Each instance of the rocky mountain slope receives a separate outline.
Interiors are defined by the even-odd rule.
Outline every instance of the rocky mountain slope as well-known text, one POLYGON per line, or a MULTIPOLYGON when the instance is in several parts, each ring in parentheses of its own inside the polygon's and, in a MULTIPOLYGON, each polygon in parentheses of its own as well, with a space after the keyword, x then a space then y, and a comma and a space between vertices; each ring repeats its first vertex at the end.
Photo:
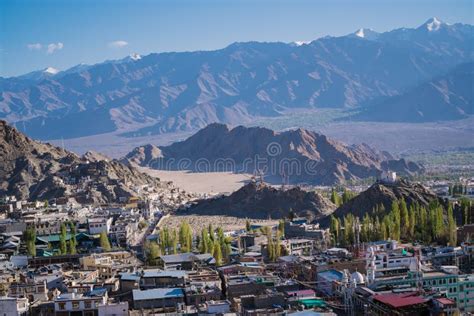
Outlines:
MULTIPOLYGON (((296 108, 362 108, 374 100, 399 95, 421 83, 446 72, 460 64, 473 61, 474 53, 472 47, 474 37, 473 26, 462 24, 449 25, 433 18, 416 29, 403 28, 383 33, 361 30, 347 36, 335 37, 324 37, 302 45, 291 43, 261 43, 257 42, 235 43, 221 50, 174 53, 160 53, 91 65, 80 65, 56 74, 42 72, 14 78, 0 78, 0 117, 13 123, 24 132, 41 139, 58 139, 92 135, 115 131, 127 132, 130 136, 199 129, 213 122, 241 124, 259 117, 279 116, 284 111, 296 108)), ((430 103, 426 103, 423 117, 433 119, 428 112, 430 103)))
POLYGON ((135 148, 122 161, 156 169, 171 170, 189 170, 201 172, 218 171, 245 173, 264 173, 266 181, 277 183, 305 183, 331 185, 357 179, 378 176, 382 170, 390 169, 404 175, 408 175, 423 171, 421 167, 414 163, 403 160, 396 160, 387 153, 377 151, 364 144, 356 146, 349 146, 320 134, 302 129, 279 132, 264 128, 253 127, 249 128, 240 126, 231 129, 226 125, 216 123, 206 127, 184 141, 161 147, 150 145, 135 148))
MULTIPOLYGON (((65 150, 48 144, 35 141, 22 134, 2 120, 0 120, 0 195, 14 195, 18 198, 32 200, 47 200, 62 197, 71 197, 82 203, 103 203, 118 202, 120 197, 128 197, 147 192, 151 193, 168 192, 173 189, 170 184, 161 182, 157 179, 142 173, 131 167, 114 160, 109 161, 100 159, 88 160, 65 150)), ((93 157, 90 153, 87 157, 93 157)))
POLYGON ((307 192, 298 187, 286 190, 281 189, 277 189, 267 185, 254 182, 251 182, 229 196, 223 196, 212 199, 198 201, 189 208, 181 212, 188 214, 230 216, 246 218, 263 219, 277 219, 288 217, 292 210, 296 216, 303 216, 312 220, 321 218, 330 214, 336 207, 331 201, 315 192, 307 192))
MULTIPOLYGON (((367 213, 372 214, 377 207, 383 205, 387 213, 391 208, 392 202, 403 198, 409 206, 413 204, 418 204, 421 206, 427 206, 431 201, 439 199, 435 193, 430 191, 420 184, 408 182, 404 180, 400 180, 394 183, 376 182, 366 190, 336 209, 333 215, 339 218, 341 218, 350 213, 361 218, 367 213)), ((329 218, 326 218, 320 222, 323 224, 329 224, 329 218)))
POLYGON ((413 88, 402 94, 378 101, 372 106, 367 107, 363 112, 353 117, 356 119, 374 121, 407 122, 421 122, 450 120, 461 119, 474 114, 474 63, 466 63, 457 67, 446 74, 421 84, 413 88))

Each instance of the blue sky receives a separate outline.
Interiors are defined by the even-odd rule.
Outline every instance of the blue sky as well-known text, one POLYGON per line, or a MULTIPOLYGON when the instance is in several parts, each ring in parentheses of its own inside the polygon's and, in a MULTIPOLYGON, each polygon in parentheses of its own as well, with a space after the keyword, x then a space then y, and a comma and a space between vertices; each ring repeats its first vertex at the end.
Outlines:
POLYGON ((434 15, 445 22, 454 23, 458 22, 474 24, 473 0, 399 0, 395 1, 383 0, 326 0, 251 1, 247 0, 175 0, 165 1, 137 0, 133 1, 113 0, 62 0, 14 0, 0 0, 0 76, 14 76, 50 66, 63 70, 80 63, 92 64, 106 60, 122 58, 134 52, 144 55, 152 52, 206 50, 222 48, 236 41, 281 41, 286 42, 315 39, 327 35, 345 35, 363 26, 378 31, 384 31, 400 27, 416 27, 434 15))

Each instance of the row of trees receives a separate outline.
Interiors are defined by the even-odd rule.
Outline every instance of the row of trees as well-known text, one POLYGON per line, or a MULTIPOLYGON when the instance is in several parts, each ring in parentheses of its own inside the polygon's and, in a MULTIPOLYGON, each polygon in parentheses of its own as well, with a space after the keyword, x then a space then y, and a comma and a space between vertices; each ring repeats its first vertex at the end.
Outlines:
POLYGON ((460 183, 456 183, 458 184, 450 185, 449 184, 448 192, 449 196, 454 196, 467 195, 467 185, 464 185, 460 183))
POLYGON ((65 222, 63 222, 60 227, 59 244, 59 252, 61 255, 72 254, 76 254, 77 252, 76 228, 73 222, 63 223, 65 222), (67 226, 69 226, 69 230, 70 236, 69 241, 67 241, 67 226))
POLYGON ((331 192, 330 199, 334 204, 338 207, 344 204, 353 198, 357 195, 356 193, 345 189, 344 190, 341 196, 340 197, 336 189, 333 188, 331 192))
POLYGON ((474 223, 474 211, 472 210, 473 206, 469 198, 464 197, 459 200, 459 206, 461 214, 461 221, 463 225, 470 224, 474 223))
MULTIPOLYGON (((73 254, 77 254, 76 228, 74 222, 64 222, 60 224, 59 245, 59 255, 73 254), (68 226, 69 228, 70 237, 68 241, 67 239, 68 226)), ((23 237, 26 245, 28 254, 32 256, 36 256, 36 231, 34 227, 30 227, 25 230, 23 237)), ((109 245, 107 250, 110 250, 110 243, 109 245)), ((101 237, 101 246, 102 244, 102 235, 101 237)), ((107 235, 104 236, 107 238, 107 235)))
POLYGON ((334 244, 345 246, 356 243, 358 238, 360 242, 366 242, 391 239, 394 240, 404 240, 409 241, 416 240, 428 243, 434 242, 452 245, 456 245, 456 223, 451 205, 450 204, 445 214, 443 206, 434 201, 427 207, 421 206, 417 204, 412 205, 408 208, 404 199, 392 203, 390 211, 387 213, 382 205, 373 210, 371 215, 367 212, 361 220, 351 214, 347 214, 343 219, 339 219, 333 216, 331 217, 330 230, 334 244))
MULTIPOLYGON (((189 224, 185 221, 181 223, 178 231, 164 227, 160 232, 159 242, 153 241, 145 241, 144 248, 148 265, 156 265, 158 257, 162 254, 175 254, 179 252, 184 253, 196 250, 203 254, 208 253, 212 254, 216 261, 217 266, 229 262, 231 253, 231 238, 224 235, 224 230, 220 227, 214 229, 212 224, 202 229, 200 234, 196 236, 194 245, 193 240, 193 230, 189 224)), ((270 260, 274 261, 281 256, 282 251, 281 242, 281 237, 284 236, 284 220, 279 222, 277 233, 273 234, 271 227, 261 227, 261 232, 267 237, 268 243, 268 249, 270 260)), ((248 220, 246 226, 247 231, 251 231, 251 226, 248 220)))
POLYGON ((206 228, 202 229, 200 236, 197 240, 197 244, 199 245, 199 249, 200 253, 211 253, 215 259, 218 266, 224 263, 229 262, 231 253, 231 238, 225 236, 222 228, 220 227, 214 230, 211 224, 206 228))

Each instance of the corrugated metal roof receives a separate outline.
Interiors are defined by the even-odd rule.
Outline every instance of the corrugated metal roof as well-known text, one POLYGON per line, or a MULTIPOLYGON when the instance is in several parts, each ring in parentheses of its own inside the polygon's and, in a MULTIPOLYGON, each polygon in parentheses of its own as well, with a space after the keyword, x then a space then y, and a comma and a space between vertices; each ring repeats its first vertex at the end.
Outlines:
POLYGON ((407 293, 405 294, 387 294, 375 295, 373 299, 395 308, 400 308, 412 305, 423 304, 428 300, 413 293, 407 293))
POLYGON ((143 290, 133 290, 132 293, 134 302, 135 301, 144 300, 148 300, 164 298, 183 297, 184 297, 184 294, 183 289, 179 288, 155 288, 157 289, 143 290))
POLYGON ((182 278, 186 276, 186 272, 181 270, 163 270, 153 269, 149 269, 147 270, 143 270, 143 277, 145 278, 149 277, 153 278, 162 277, 169 277, 182 278))

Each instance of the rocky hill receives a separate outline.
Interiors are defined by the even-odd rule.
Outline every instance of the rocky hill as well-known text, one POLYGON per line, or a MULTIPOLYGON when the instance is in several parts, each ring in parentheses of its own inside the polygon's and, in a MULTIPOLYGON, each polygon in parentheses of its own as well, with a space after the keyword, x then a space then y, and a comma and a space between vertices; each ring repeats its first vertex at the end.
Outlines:
POLYGON ((103 160, 97 153, 94 160, 86 160, 94 155, 90 153, 84 159, 61 148, 55 147, 49 144, 35 141, 27 137, 9 125, 4 121, 0 120, 0 195, 14 195, 21 199, 38 200, 51 199, 64 196, 73 198, 82 203, 103 203, 118 202, 121 197, 128 197, 146 192, 168 192, 173 188, 167 183, 163 183, 156 179, 140 172, 134 168, 113 160, 103 160))
MULTIPOLYGON (((420 184, 409 182, 404 180, 400 180, 394 183, 386 183, 379 181, 375 183, 366 190, 336 209, 333 215, 339 218, 341 218, 350 213, 361 218, 367 213, 372 214, 376 208, 383 205, 386 211, 391 210, 392 201, 404 199, 408 206, 418 204, 421 206, 427 206, 431 201, 439 199, 435 193, 430 191, 420 184)), ((321 221, 322 224, 329 224, 329 219, 327 218, 321 221)))
POLYGON ((265 180, 274 183, 304 183, 330 185, 363 178, 378 176, 382 170, 390 169, 402 175, 410 175, 422 171, 421 167, 414 163, 403 160, 396 160, 387 153, 377 151, 367 145, 349 146, 320 134, 302 129, 279 132, 264 128, 254 127, 249 128, 240 126, 231 129, 225 125, 216 123, 206 127, 184 141, 161 147, 150 145, 138 147, 128 154, 122 161, 156 169, 173 170, 190 170, 199 172, 210 171, 223 171, 243 173, 253 173, 257 170, 265 175, 265 180))
MULTIPOLYGON (((472 62, 474 55, 472 45, 474 34, 472 25, 444 23, 436 19, 431 19, 417 28, 402 28, 378 34, 364 30, 346 36, 334 37, 326 36, 305 44, 248 42, 234 43, 222 49, 209 51, 159 53, 105 62, 94 65, 79 65, 64 71, 45 75, 44 71, 13 78, 0 78, 0 117, 14 123, 35 138, 50 139, 70 138, 116 131, 131 132, 126 135, 141 135, 196 130, 214 122, 242 124, 258 117, 277 116, 297 108, 363 108, 373 100, 399 95, 419 84, 447 72, 462 63, 472 62)), ((431 98, 419 98, 423 104, 425 120, 451 119, 459 116, 447 116, 430 114, 431 98)))
POLYGON ((289 216, 292 210, 295 215, 306 217, 312 220, 321 218, 331 214, 336 207, 331 201, 317 193, 313 192, 308 192, 298 187, 285 190, 254 182, 251 182, 235 192, 228 196, 223 196, 212 199, 202 200, 198 201, 188 209, 182 212, 187 214, 208 215, 231 216, 244 218, 265 219, 271 218, 276 219, 284 218, 289 216))

